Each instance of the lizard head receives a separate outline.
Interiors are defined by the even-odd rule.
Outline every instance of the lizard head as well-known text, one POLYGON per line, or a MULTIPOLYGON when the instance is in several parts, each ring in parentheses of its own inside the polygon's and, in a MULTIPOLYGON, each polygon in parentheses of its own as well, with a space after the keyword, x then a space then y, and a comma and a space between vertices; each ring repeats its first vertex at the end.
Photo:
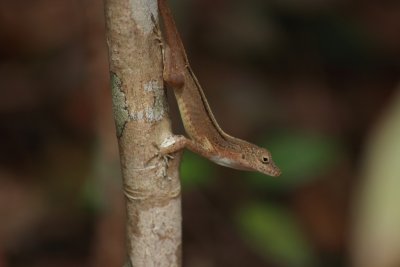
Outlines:
MULTIPOLYGON (((244 141, 240 140, 241 145, 241 149, 237 152, 232 153, 229 155, 220 155, 211 157, 210 160, 220 165, 240 170, 252 171, 256 171, 267 175, 276 177, 280 175, 281 173, 280 169, 276 166, 272 159, 271 154, 268 150, 265 149, 244 141)), ((238 138, 234 141, 238 142, 238 138)))
POLYGON ((241 165, 246 167, 246 169, 260 172, 267 175, 276 177, 281 175, 281 171, 272 160, 271 153, 265 149, 252 144, 247 145, 247 149, 241 152, 241 165))

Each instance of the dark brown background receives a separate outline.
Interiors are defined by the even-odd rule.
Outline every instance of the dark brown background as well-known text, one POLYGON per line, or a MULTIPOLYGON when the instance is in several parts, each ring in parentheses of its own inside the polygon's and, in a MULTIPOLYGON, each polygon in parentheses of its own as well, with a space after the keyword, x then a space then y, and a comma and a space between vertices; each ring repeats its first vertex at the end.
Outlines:
MULTIPOLYGON (((192 0, 188 1, 174 1, 172 7, 192 64, 221 126, 229 133, 269 148, 283 171, 283 177, 273 178, 220 167, 187 152, 183 162, 183 246, 184 265, 192 267, 225 266, 336 266, 350 266, 360 248, 355 244, 354 225, 362 224, 353 207, 365 179, 363 174, 365 153, 368 148, 367 138, 390 106, 398 82, 400 66, 400 4, 395 1, 345 1, 335 0, 261 1, 192 0)), ((19 266, 122 266, 124 255, 124 210, 114 125, 112 119, 102 1, 93 0, 36 0, 30 1, 0 0, 0 267, 19 266)), ((177 133, 182 131, 175 103, 171 98, 171 112, 177 133)), ((397 210, 395 203, 389 209, 397 210)))

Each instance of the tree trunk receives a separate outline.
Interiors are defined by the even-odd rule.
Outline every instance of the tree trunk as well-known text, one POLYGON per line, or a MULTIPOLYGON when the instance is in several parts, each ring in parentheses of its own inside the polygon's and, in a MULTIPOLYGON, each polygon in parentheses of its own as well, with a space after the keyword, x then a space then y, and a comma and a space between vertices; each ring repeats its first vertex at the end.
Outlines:
POLYGON ((165 94, 162 78, 162 58, 160 44, 155 33, 156 26, 151 17, 158 18, 156 0, 106 0, 106 21, 113 103, 114 118, 116 123, 123 179, 123 187, 126 198, 127 216, 127 243, 128 259, 127 266, 142 267, 161 266, 181 266, 181 213, 180 184, 178 171, 181 153, 171 159, 157 157, 157 146, 166 138, 172 135, 165 94))

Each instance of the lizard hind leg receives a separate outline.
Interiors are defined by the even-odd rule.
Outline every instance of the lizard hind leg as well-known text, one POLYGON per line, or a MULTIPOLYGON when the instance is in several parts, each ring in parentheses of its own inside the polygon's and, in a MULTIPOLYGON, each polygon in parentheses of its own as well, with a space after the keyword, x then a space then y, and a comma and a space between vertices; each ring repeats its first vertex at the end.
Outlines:
POLYGON ((183 71, 178 64, 176 64, 175 56, 176 56, 168 45, 163 46, 163 65, 164 63, 163 72, 163 78, 167 85, 174 89, 179 89, 183 87, 185 82, 185 75, 183 71))

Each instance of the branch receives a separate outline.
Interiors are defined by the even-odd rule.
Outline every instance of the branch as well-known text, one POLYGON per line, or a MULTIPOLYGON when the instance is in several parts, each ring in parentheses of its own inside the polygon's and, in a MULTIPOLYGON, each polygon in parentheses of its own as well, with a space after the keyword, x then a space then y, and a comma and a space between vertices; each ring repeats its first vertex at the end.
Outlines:
POLYGON ((166 138, 172 135, 167 109, 166 98, 162 80, 162 59, 160 45, 154 32, 155 26, 151 18, 151 13, 157 19, 157 7, 156 0, 106 0, 106 21, 112 89, 114 119, 116 123, 127 212, 127 241, 128 261, 127 266, 181 266, 181 214, 180 183, 178 173, 180 154, 168 162, 164 159, 156 157, 157 149, 153 144, 160 144, 166 138))

